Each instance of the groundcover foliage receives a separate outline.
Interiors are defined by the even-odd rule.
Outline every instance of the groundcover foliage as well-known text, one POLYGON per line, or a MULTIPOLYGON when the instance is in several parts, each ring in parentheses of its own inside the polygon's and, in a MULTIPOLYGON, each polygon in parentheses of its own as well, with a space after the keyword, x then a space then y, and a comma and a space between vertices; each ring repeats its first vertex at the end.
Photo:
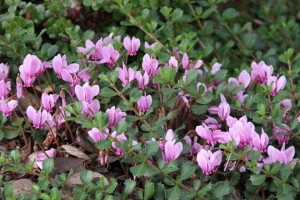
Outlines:
POLYGON ((0 155, 2 197, 9 199, 205 199, 298 199, 300 190, 299 136, 300 131, 298 74, 299 70, 299 12, 292 1, 268 1, 261 3, 254 1, 239 2, 233 1, 162 1, 127 0, 33 1, 6 0, 1 4, 0 29, 0 140, 5 150, 0 155), (14 195, 12 181, 25 177, 35 182, 31 189, 31 195, 14 195), (79 170, 81 185, 71 185, 67 182, 79 170), (100 170, 103 175, 95 179, 95 172, 100 170), (68 170, 60 170, 67 164, 68 170))

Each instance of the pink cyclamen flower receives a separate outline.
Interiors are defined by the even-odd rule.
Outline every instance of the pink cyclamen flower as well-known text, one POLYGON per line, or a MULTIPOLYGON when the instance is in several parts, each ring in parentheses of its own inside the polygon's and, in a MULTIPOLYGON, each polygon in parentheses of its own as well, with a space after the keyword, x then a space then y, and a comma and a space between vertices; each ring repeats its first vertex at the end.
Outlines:
POLYGON ((152 58, 147 54, 145 54, 143 58, 142 67, 145 72, 150 76, 155 76, 157 74, 158 70, 158 68, 159 64, 157 59, 152 58))
POLYGON ((207 143, 212 144, 216 142, 216 137, 215 139, 213 133, 209 128, 209 127, 204 124, 196 127, 196 132, 201 138, 205 139, 207 143))
POLYGON ((78 51, 84 54, 86 54, 86 58, 94 61, 102 59, 102 57, 101 50, 103 46, 103 42, 101 38, 100 41, 99 39, 95 45, 91 40, 86 40, 85 44, 85 48, 83 47, 78 47, 78 51))
POLYGON ((59 53, 58 55, 53 58, 52 65, 54 70, 57 75, 57 77, 61 78, 65 81, 71 83, 69 84, 73 84, 74 80, 75 73, 79 70, 79 64, 75 63, 68 65, 67 62, 66 55, 61 56, 59 53))
POLYGON ((48 112, 52 112, 52 109, 55 105, 55 103, 59 97, 59 95, 55 94, 48 94, 44 92, 42 95, 41 101, 42 101, 43 108, 48 112))
POLYGON ((183 54, 182 63, 183 69, 188 70, 189 70, 189 63, 190 63, 188 55, 185 53, 183 54))
POLYGON ((4 116, 9 116, 13 110, 17 107, 18 103, 18 101, 14 100, 9 101, 7 102, 4 100, 0 100, 0 112, 2 112, 4 116))
POLYGON ((33 123, 33 127, 36 129, 40 129, 44 126, 51 126, 48 122, 51 120, 52 120, 52 116, 45 110, 42 111, 41 107, 37 112, 32 106, 29 106, 26 111, 26 113, 28 117, 33 123))
POLYGON ((280 90, 284 89, 284 88, 286 84, 286 77, 284 76, 282 76, 279 78, 275 76, 270 76, 267 80, 267 85, 270 86, 272 85, 271 94, 273 96, 277 95, 278 94, 280 90))
POLYGON ((252 62, 251 67, 252 69, 251 74, 251 78, 253 81, 257 81, 259 83, 263 83, 272 75, 273 71, 273 66, 267 66, 264 61, 262 61, 258 63, 254 62, 252 62))
POLYGON ((54 148, 50 148, 52 149, 45 151, 45 153, 38 153, 37 156, 36 164, 41 170, 42 168, 42 164, 44 160, 48 158, 52 158, 55 157, 56 150, 54 148))
POLYGON ((192 145, 192 141, 190 137, 189 136, 185 136, 184 139, 188 145, 189 144, 191 147, 191 148, 189 152, 190 157, 191 156, 199 152, 202 147, 197 141, 198 141, 198 137, 196 135, 194 138, 193 143, 192 145))
POLYGON ((288 133, 290 129, 286 124, 282 124, 282 126, 285 128, 281 128, 279 127, 274 125, 273 130, 273 137, 280 143, 278 144, 288 143, 290 137, 289 133, 288 133))
POLYGON ((170 128, 167 132, 166 139, 165 137, 166 142, 165 144, 161 144, 162 157, 165 162, 168 163, 172 160, 176 160, 180 155, 183 149, 183 144, 180 142, 175 143, 174 134, 173 130, 171 129, 170 128))
POLYGON ((106 129, 105 130, 106 133, 102 133, 99 129, 95 128, 92 128, 92 130, 88 131, 89 136, 93 139, 94 142, 103 141, 101 140, 106 140, 106 139, 108 136, 109 131, 110 130, 106 129))
POLYGON ((136 55, 138 50, 140 46, 140 40, 134 37, 131 40, 129 36, 127 36, 126 38, 125 36, 123 43, 124 47, 127 51, 129 55, 133 56, 136 55))
MULTIPOLYGON (((86 83, 87 81, 88 83, 91 77, 89 71, 89 70, 90 69, 86 68, 82 70, 81 70, 76 77, 77 78, 78 78, 84 82, 86 83)), ((77 81, 75 82, 79 82, 81 81, 77 81)))
POLYGON ((295 150, 294 146, 292 146, 287 149, 285 149, 285 143, 283 143, 281 150, 279 150, 275 148, 271 145, 268 147, 267 152, 269 157, 264 160, 264 163, 267 164, 272 164, 278 161, 283 164, 287 164, 291 162, 295 154, 295 150))
POLYGON ((171 67, 175 67, 176 68, 176 72, 178 72, 178 62, 175 57, 176 56, 171 56, 168 62, 168 65, 171 67))
POLYGON ((220 129, 221 127, 221 126, 216 119, 208 116, 206 120, 204 121, 207 126, 211 129, 213 130, 220 129))
POLYGON ((42 67, 43 69, 43 65, 40 59, 34 55, 32 55, 28 54, 25 58, 22 65, 19 68, 20 76, 23 81, 25 87, 31 87, 33 84, 37 75, 37 74, 42 67))
POLYGON ((214 153, 213 153, 209 150, 201 149, 199 153, 197 155, 197 160, 198 164, 204 173, 207 174, 207 175, 215 172, 222 161, 222 152, 223 151, 219 150, 214 153))
POLYGON ((0 99, 1 99, 3 100, 7 98, 8 94, 11 89, 11 86, 10 81, 6 82, 4 80, 0 80, 0 99))
POLYGON ((252 132, 251 139, 252 137, 252 144, 255 150, 259 150, 261 152, 265 152, 269 143, 269 138, 267 134, 265 133, 263 129, 262 128, 262 133, 260 137, 256 132, 252 132))
POLYGON ((120 55, 118 51, 114 49, 113 45, 112 44, 108 44, 108 46, 103 47, 101 51, 102 55, 102 58, 100 62, 99 63, 101 64, 106 63, 109 67, 113 67, 119 58, 120 55))
POLYGON ((213 75, 215 75, 221 68, 222 64, 218 63, 216 63, 212 66, 211 73, 213 75))
POLYGON ((151 107, 152 101, 152 96, 150 95, 146 96, 145 94, 145 96, 141 96, 139 100, 137 102, 138 107, 141 112, 145 112, 151 107))
POLYGON ((108 114, 109 122, 109 127, 115 126, 122 120, 125 115, 126 117, 126 113, 121 111, 121 109, 119 108, 116 109, 114 105, 112 108, 108 109, 107 109, 106 113, 108 114))
POLYGON ((220 118, 220 119, 224 121, 225 120, 226 120, 230 113, 230 106, 227 102, 225 98, 222 94, 220 94, 221 98, 221 102, 218 107, 218 115, 220 118))
POLYGON ((19 74, 18 73, 16 80, 16 88, 17 98, 19 98, 23 97, 23 84, 19 74))
POLYGON ((147 43, 146 41, 144 45, 145 49, 149 49, 154 50, 155 47, 157 43, 156 42, 150 45, 148 42, 147 43))
POLYGON ((8 75, 9 70, 8 65, 4 64, 5 63, 0 63, 0 80, 6 80, 8 75))
POLYGON ((149 83, 149 76, 147 72, 143 73, 145 74, 143 76, 140 71, 137 71, 135 75, 137 82, 138 80, 138 85, 139 89, 145 89, 149 83))
POLYGON ((85 83, 83 86, 77 85, 75 87, 75 93, 79 101, 85 101, 89 103, 93 100, 93 98, 99 94, 99 91, 100 89, 98 85, 89 86, 89 83, 85 83))
POLYGON ((131 68, 127 69, 124 63, 123 64, 122 63, 123 67, 124 68, 117 67, 116 69, 119 73, 118 77, 121 81, 122 82, 122 86, 125 87, 127 83, 128 83, 132 82, 135 78, 135 71, 131 68))
MULTIPOLYGON (((120 142, 126 140, 127 140, 127 138, 124 133, 123 133, 119 135, 118 136, 116 131, 112 132, 111 135, 112 137, 117 139, 120 142)), ((124 151, 118 147, 117 148, 116 142, 112 142, 112 146, 115 150, 117 155, 122 155, 126 152, 124 151)), ((132 143, 132 145, 136 145, 137 143, 137 141, 133 140, 132 143)))
POLYGON ((85 101, 82 101, 82 113, 89 117, 93 116, 94 114, 100 110, 100 103, 98 99, 95 99, 89 102, 85 101))
POLYGON ((283 116, 284 116, 288 113, 287 112, 291 110, 292 106, 292 99, 285 99, 279 102, 281 108, 283 108, 284 112, 283 116))
POLYGON ((232 82, 236 84, 235 85, 238 87, 241 83, 244 85, 244 89, 245 89, 249 86, 251 79, 250 74, 245 70, 243 70, 240 74, 238 78, 239 79, 233 78, 229 78, 228 82, 232 82))

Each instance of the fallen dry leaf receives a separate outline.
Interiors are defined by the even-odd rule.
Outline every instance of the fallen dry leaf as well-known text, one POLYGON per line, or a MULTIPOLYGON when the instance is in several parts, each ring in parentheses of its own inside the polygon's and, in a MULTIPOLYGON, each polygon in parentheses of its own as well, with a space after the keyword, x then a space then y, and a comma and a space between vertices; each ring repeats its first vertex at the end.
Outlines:
POLYGON ((91 158, 83 152, 77 148, 73 146, 69 145, 62 145, 62 148, 65 149, 66 152, 73 156, 78 157, 76 158, 81 158, 85 160, 89 160, 91 158))

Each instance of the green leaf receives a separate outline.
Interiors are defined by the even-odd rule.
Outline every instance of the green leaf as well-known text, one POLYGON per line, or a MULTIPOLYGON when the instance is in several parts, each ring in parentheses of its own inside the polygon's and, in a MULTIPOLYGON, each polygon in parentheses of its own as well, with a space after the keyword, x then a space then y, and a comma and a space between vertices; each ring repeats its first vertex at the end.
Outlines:
POLYGON ((212 183, 207 183, 209 184, 204 184, 206 185, 202 188, 201 189, 198 193, 197 195, 201 198, 202 198, 206 195, 209 190, 211 190, 212 186, 212 183))
POLYGON ((227 75, 227 73, 228 71, 224 69, 219 70, 216 74, 215 74, 213 79, 218 81, 222 81, 225 80, 225 79, 227 75))
POLYGON ((125 188, 124 192, 129 195, 130 194, 131 194, 134 189, 136 185, 136 182, 134 180, 130 179, 126 179, 124 183, 125 187, 125 188))
POLYGON ((96 145, 100 150, 106 150, 111 147, 112 142, 111 141, 107 139, 108 140, 102 140, 97 142, 96 145))
POLYGON ((226 89, 226 85, 227 84, 223 83, 219 85, 218 86, 215 92, 215 94, 218 98, 220 95, 220 94, 224 94, 226 89))
POLYGON ((171 188, 166 190, 166 195, 169 200, 175 200, 180 199, 181 193, 181 191, 179 187, 177 186, 175 186, 171 188))
POLYGON ((88 184, 92 182, 93 178, 93 172, 89 170, 83 170, 80 174, 80 178, 83 184, 88 184))
POLYGON ((182 165, 180 177, 181 180, 184 180, 190 178, 192 175, 196 170, 196 168, 191 162, 187 161, 182 165))
POLYGON ((58 51, 58 47, 55 45, 51 45, 47 50, 47 57, 50 58, 54 57, 55 53, 56 55, 58 51))
POLYGON ((98 77, 99 79, 105 82, 109 83, 109 81, 108 77, 104 74, 99 74, 98 77))
POLYGON ((172 11, 172 8, 165 6, 163 6, 160 10, 161 14, 167 19, 169 19, 170 15, 172 11))
POLYGON ((270 171, 271 174, 276 175, 279 171, 281 167, 281 163, 277 161, 276 163, 275 161, 275 165, 274 163, 270 171))
POLYGON ((196 115, 202 115, 206 113, 209 107, 208 105, 199 105, 195 104, 193 105, 192 106, 192 112, 196 115))
POLYGON ((178 170, 178 165, 176 161, 173 160, 171 161, 164 166, 163 171, 164 173, 168 174, 172 172, 174 172, 178 170))
POLYGON ((42 170, 46 173, 48 174, 53 170, 54 166, 54 160, 52 159, 47 158, 49 159, 45 159, 42 164, 42 168, 43 166, 42 170))
POLYGON ((231 190, 232 189, 230 184, 229 181, 221 181, 219 182, 214 185, 214 189, 213 194, 217 199, 223 199, 225 195, 226 195, 230 194, 231 190))
POLYGON ((159 148, 159 145, 156 141, 154 142, 155 141, 151 142, 147 145, 146 151, 146 155, 148 158, 153 156, 158 152, 159 148))
POLYGON ((116 179, 115 178, 111 178, 109 181, 109 183, 106 189, 106 191, 108 194, 112 194, 116 188, 118 184, 116 179))
POLYGON ((105 87, 101 89, 101 96, 110 98, 115 96, 118 94, 116 92, 111 89, 107 87, 105 87))
POLYGON ((119 123, 117 127, 117 133, 122 134, 120 133, 124 133, 127 129, 127 122, 126 121, 123 121, 119 122, 119 123))
POLYGON ((4 137, 4 133, 2 129, 0 127, 0 142, 4 137))
POLYGON ((140 90, 136 88, 135 88, 131 90, 130 95, 130 101, 132 102, 136 102, 142 95, 142 90, 140 90))
POLYGON ((290 176, 291 176, 292 172, 290 165, 281 165, 280 172, 280 177, 283 181, 287 181, 290 176))
POLYGON ((4 130, 0 130, 0 138, 1 136, 1 132, 4 131, 4 136, 5 138, 10 140, 15 138, 21 135, 21 131, 19 127, 18 128, 14 128, 14 130, 12 129, 13 130, 8 130, 4 128, 2 129, 4 130))
POLYGON ((257 113, 262 116, 265 116, 266 112, 265 111, 265 105, 263 104, 258 104, 256 113, 257 113))
POLYGON ((172 12, 171 17, 171 21, 172 23, 178 21, 182 18, 183 12, 181 9, 177 8, 172 12))
POLYGON ((250 176, 250 179, 252 183, 252 185, 258 186, 264 183, 265 179, 266 179, 266 175, 262 174, 254 174, 250 176))
POLYGON ((143 176, 147 176, 145 177, 156 175, 154 174, 158 174, 161 172, 158 169, 150 167, 143 163, 144 164, 140 164, 136 166, 130 168, 131 173, 136 176, 138 177, 143 176))
POLYGON ((14 150, 10 152, 9 156, 12 161, 17 164, 19 163, 20 159, 20 154, 19 150, 14 150))
POLYGON ((146 181, 145 185, 144 194, 144 200, 148 200, 149 199, 153 196, 155 191, 154 185, 155 184, 149 181, 146 181))
POLYGON ((223 13, 223 15, 222 13, 224 19, 226 20, 230 20, 238 16, 240 14, 233 8, 227 8, 223 13))
POLYGON ((185 84, 187 85, 195 82, 198 76, 198 74, 196 70, 194 69, 190 70, 189 69, 187 76, 187 78, 185 84))
POLYGON ((147 169, 147 166, 144 164, 140 164, 135 166, 134 166, 130 168, 131 173, 136 176, 138 177, 142 176, 146 173, 147 169))
POLYGON ((198 103, 201 104, 208 104, 213 100, 213 96, 211 92, 208 92, 204 95, 206 96, 201 97, 198 99, 197 100, 198 103))
POLYGON ((107 128, 108 124, 108 117, 106 113, 101 112, 97 112, 95 115, 95 119, 93 121, 93 125, 101 130, 105 130, 103 129, 107 128))

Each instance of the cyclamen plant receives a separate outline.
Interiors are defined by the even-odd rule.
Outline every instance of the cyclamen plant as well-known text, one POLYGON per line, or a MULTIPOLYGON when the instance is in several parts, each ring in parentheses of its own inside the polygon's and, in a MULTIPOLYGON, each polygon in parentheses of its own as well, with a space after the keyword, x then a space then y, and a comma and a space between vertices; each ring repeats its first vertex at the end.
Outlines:
MULTIPOLYGON (((94 141, 99 150, 98 162, 102 165, 108 165, 109 157, 115 155, 124 159, 119 162, 127 164, 133 177, 143 185, 143 175, 153 181, 164 183, 170 192, 182 191, 189 192, 189 198, 211 195, 201 182, 216 182, 215 177, 222 174, 226 179, 234 172, 248 172, 253 185, 261 185, 268 177, 280 179, 270 172, 271 167, 280 164, 289 166, 295 155, 295 149, 289 140, 293 137, 295 119, 300 119, 292 110, 293 101, 285 91, 287 83, 286 76, 273 75, 273 68, 262 61, 258 63, 252 61, 251 68, 244 70, 236 77, 231 77, 225 82, 225 67, 217 62, 210 66, 201 60, 191 61, 187 53, 176 50, 167 59, 159 57, 160 48, 158 44, 150 45, 146 42, 143 48, 139 39, 127 36, 121 42, 121 36, 111 36, 98 40, 95 45, 92 41, 87 40, 84 47, 78 47, 79 62, 68 64, 68 56, 59 54, 50 61, 43 61, 34 55, 27 55, 19 68, 20 76, 17 80, 16 89, 17 95, 13 94, 10 81, 7 80, 8 66, 0 63, 0 110, 7 118, 12 114, 23 113, 29 128, 50 130, 50 132, 66 129, 69 133, 68 141, 75 143, 74 132, 79 128, 94 141), (39 94, 34 85, 46 81, 50 83, 53 90, 39 94), (61 88, 52 84, 47 75, 52 71, 65 85, 61 88), (26 105, 26 115, 18 104, 21 100, 26 105), (37 102, 32 101, 28 91, 33 91, 37 102)), ((52 148, 44 153, 38 154, 36 164, 41 168, 42 161, 47 157, 54 157, 56 149, 52 148)), ((56 138, 51 145, 59 150, 60 137, 55 133, 56 138)), ((25 131, 26 124, 22 124, 22 136, 30 150, 25 131)), ((228 195, 231 189, 227 189, 223 195, 228 195)), ((295 187, 286 183, 291 188, 295 187)))

